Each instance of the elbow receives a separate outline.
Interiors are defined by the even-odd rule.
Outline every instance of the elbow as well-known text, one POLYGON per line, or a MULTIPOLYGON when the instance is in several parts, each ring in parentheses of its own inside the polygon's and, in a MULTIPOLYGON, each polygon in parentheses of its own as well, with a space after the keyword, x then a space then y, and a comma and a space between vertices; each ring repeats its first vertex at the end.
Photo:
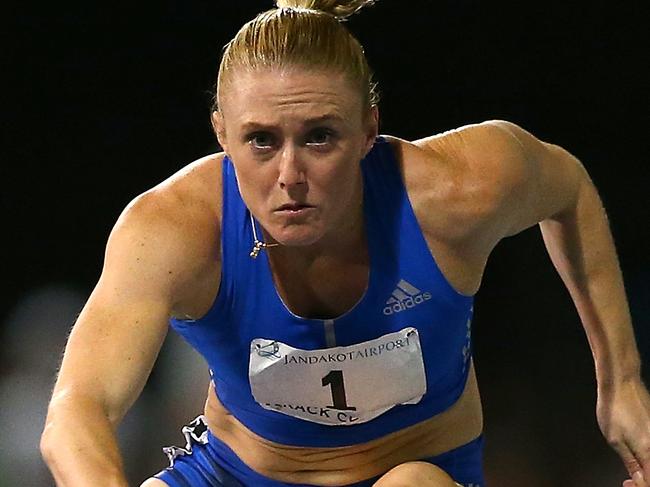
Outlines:
POLYGON ((51 466, 52 462, 52 458, 53 448, 51 447, 51 443, 49 439, 44 432, 40 440, 40 453, 42 458, 46 464, 46 465, 51 466))
POLYGON ((70 423, 71 419, 84 415, 79 409, 68 393, 60 391, 55 391, 48 407, 45 423, 40 439, 39 446, 41 457, 52 472, 55 473, 55 466, 61 455, 66 450, 67 444, 70 440, 70 431, 74 431, 75 427, 74 423, 70 423))
POLYGON ((55 456, 57 450, 56 445, 56 437, 53 425, 49 419, 48 419, 40 438, 39 448, 41 456, 47 466, 52 470, 54 470, 55 456))
POLYGON ((47 465, 51 468, 55 460, 56 453, 60 449, 60 445, 56 445, 60 442, 60 433, 59 429, 60 419, 57 419, 57 414, 56 407, 51 403, 48 409, 46 420, 40 439, 39 447, 41 456, 47 465))

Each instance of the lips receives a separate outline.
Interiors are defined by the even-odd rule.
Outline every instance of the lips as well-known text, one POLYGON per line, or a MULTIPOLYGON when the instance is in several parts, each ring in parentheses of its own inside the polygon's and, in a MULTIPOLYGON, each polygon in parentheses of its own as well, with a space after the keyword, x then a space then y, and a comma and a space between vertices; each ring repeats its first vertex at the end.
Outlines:
POLYGON ((274 210, 277 211, 299 211, 308 208, 313 208, 313 206, 308 204, 292 203, 288 203, 282 205, 274 210))

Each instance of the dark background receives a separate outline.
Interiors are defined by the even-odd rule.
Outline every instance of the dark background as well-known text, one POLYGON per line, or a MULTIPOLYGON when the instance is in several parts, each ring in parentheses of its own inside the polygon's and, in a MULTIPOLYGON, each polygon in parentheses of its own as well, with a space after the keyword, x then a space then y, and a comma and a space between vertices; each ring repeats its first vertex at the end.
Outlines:
MULTIPOLYGON (((270 2, 166 1, 154 4, 92 3, 81 5, 52 4, 35 8, 3 6, 4 28, 0 34, 1 123, 0 174, 2 180, 3 276, 0 312, 0 431, 0 485, 49 485, 35 451, 46 402, 67 331, 100 273, 105 240, 120 211, 130 200, 191 161, 217 149, 209 122, 210 97, 221 49, 243 23, 270 6, 270 2)), ((422 1, 382 0, 347 23, 361 41, 380 84, 382 132, 413 139, 496 117, 515 122, 544 140, 564 146, 584 163, 602 194, 619 251, 640 346, 647 363, 650 358, 650 252, 647 148, 650 99, 648 15, 644 2, 513 2, 468 0, 422 1)), ((595 421, 595 385, 592 359, 576 313, 549 260, 536 228, 502 242, 492 255, 476 305, 475 357, 486 413, 486 472, 492 486, 619 486, 624 471, 601 437, 595 421)), ((122 439, 134 484, 166 463, 158 448, 165 442, 181 442, 177 428, 200 408, 202 398, 185 400, 178 389, 188 376, 175 377, 176 390, 165 389, 171 371, 194 359, 172 338, 160 358, 170 366, 167 372, 156 369, 144 394, 122 439)))

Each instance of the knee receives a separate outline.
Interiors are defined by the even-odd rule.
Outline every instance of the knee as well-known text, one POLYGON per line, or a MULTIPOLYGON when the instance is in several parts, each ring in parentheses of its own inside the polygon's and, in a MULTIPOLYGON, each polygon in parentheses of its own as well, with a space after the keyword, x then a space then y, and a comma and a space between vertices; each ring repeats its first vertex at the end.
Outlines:
POLYGON ((390 470, 375 483, 373 487, 409 487, 416 485, 419 487, 458 487, 458 484, 454 482, 448 474, 438 467, 429 463, 417 461, 415 462, 407 462, 399 465, 390 470))
POLYGON ((147 479, 144 483, 142 483, 140 487, 169 487, 168 484, 161 480, 152 477, 152 478, 147 479))

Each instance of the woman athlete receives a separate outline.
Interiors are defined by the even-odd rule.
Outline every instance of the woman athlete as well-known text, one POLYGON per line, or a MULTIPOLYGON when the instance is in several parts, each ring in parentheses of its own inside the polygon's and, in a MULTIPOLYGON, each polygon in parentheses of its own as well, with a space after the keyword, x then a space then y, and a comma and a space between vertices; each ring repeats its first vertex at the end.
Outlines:
POLYGON ((212 123, 224 152, 203 157, 134 200, 121 215, 109 238, 102 275, 71 334, 53 395, 42 440, 42 452, 59 486, 127 486, 115 437, 115 428, 143 389, 170 322, 207 359, 212 377, 204 414, 183 429, 188 444, 166 449, 171 466, 142 484, 146 487, 211 486, 483 486, 481 404, 471 357, 472 296, 478 291, 488 255, 501 239, 539 223, 549 253, 577 307, 595 359, 598 387, 597 417, 605 437, 620 454, 631 476, 624 486, 650 487, 650 397, 640 378, 640 365, 618 262, 601 200, 580 162, 563 148, 541 141, 513 123, 491 120, 412 142, 378 134, 377 96, 362 48, 340 22, 370 1, 280 0, 277 7, 248 22, 226 47, 219 71, 212 123))

